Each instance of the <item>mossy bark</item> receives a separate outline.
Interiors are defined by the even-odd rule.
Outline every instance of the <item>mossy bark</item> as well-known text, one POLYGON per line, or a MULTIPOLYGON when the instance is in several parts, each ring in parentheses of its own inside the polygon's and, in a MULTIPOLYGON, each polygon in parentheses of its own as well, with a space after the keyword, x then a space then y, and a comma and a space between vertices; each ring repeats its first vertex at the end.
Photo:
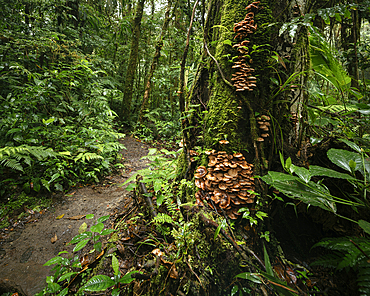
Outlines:
POLYGON ((135 77, 137 63, 139 46, 140 34, 141 21, 143 14, 144 4, 145 0, 139 0, 137 4, 136 11, 133 23, 133 33, 131 41, 131 45, 130 54, 125 80, 124 91, 121 110, 121 118, 124 120, 129 120, 131 109, 131 105, 133 88, 135 77))
MULTIPOLYGON (((230 45, 237 43, 233 30, 234 24, 244 19, 247 12, 245 8, 254 1, 245 1, 229 0, 219 1, 213 0, 210 4, 207 16, 205 32, 205 41, 211 54, 217 61, 221 68, 221 73, 214 60, 205 51, 201 65, 198 70, 196 79, 192 89, 187 99, 187 109, 191 106, 198 105, 198 112, 189 119, 189 125, 194 127, 187 130, 189 142, 187 146, 187 150, 198 146, 204 150, 209 149, 224 150, 228 152, 238 151, 244 154, 248 162, 255 164, 255 174, 265 174, 270 167, 269 163, 274 160, 277 153, 292 137, 293 123, 290 119, 290 113, 295 97, 289 96, 291 90, 278 92, 279 86, 272 83, 272 78, 278 79, 282 78, 282 83, 294 72, 307 70, 308 65, 307 52, 307 33, 304 28, 300 29, 294 40, 289 40, 284 36, 279 37, 277 28, 271 24, 281 21, 288 21, 293 15, 293 6, 287 1, 278 1, 266 0, 260 1, 259 8, 255 13, 254 20, 258 30, 248 36, 250 61, 248 65, 254 69, 253 75, 257 78, 256 86, 253 91, 238 92, 222 79, 222 72, 225 78, 230 82, 234 70, 232 61, 238 54, 237 50, 230 45), (269 135, 263 142, 256 141, 262 135, 257 123, 259 115, 267 115, 271 117, 269 135), (280 48, 285 48, 289 45, 292 51, 289 57, 284 57, 285 63, 277 63, 273 57, 280 48), (229 144, 221 145, 219 141, 227 138, 229 144)), ((192 171, 200 163, 195 163, 191 169, 188 178, 192 176, 192 171)), ((305 97, 301 91, 299 104, 303 103, 305 97)), ((306 81, 303 77, 299 82, 293 81, 300 86, 306 81)), ((300 129, 295 137, 301 137, 304 130, 300 129)))

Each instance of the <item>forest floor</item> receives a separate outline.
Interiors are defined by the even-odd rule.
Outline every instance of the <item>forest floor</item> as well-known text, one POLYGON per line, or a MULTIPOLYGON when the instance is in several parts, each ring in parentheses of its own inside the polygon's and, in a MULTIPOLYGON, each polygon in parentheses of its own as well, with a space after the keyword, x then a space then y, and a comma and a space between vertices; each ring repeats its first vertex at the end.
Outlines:
MULTIPOLYGON (((145 271, 140 281, 136 281, 124 290, 124 295, 160 295, 164 290, 166 295, 227 295, 223 292, 239 285, 234 275, 243 271, 239 264, 244 262, 234 249, 219 237, 215 238, 215 229, 207 219, 192 229, 191 233, 197 240, 194 250, 187 250, 189 255, 181 260, 169 259, 171 253, 176 253, 177 248, 171 239, 163 237, 151 224, 149 215, 145 215, 144 205, 121 185, 136 172, 147 167, 150 162, 146 159, 140 159, 148 154, 150 146, 131 137, 127 137, 122 141, 127 149, 122 151, 125 169, 107 177, 98 184, 75 188, 64 195, 54 195, 52 206, 40 212, 33 213, 6 230, 0 231, 0 294, 7 292, 30 296, 42 290, 45 285, 46 276, 54 274, 50 268, 43 265, 62 251, 67 251, 70 255, 74 246, 68 245, 72 238, 78 234, 81 224, 86 223, 88 229, 102 216, 111 215, 104 227, 120 229, 114 241, 103 241, 103 257, 87 251, 92 249, 91 244, 76 253, 79 257, 92 272, 112 276, 112 251, 117 253, 120 271, 124 274, 133 270, 145 271), (158 248, 159 244, 167 255, 156 261, 151 259, 153 248, 158 248), (94 219, 86 219, 86 214, 94 214, 94 219)), ((295 212, 292 208, 279 207, 269 216, 268 229, 275 235, 287 259, 294 263, 286 265, 280 262, 276 255, 276 244, 266 244, 271 254, 275 254, 271 259, 274 270, 287 282, 292 281, 291 287, 300 291, 299 295, 312 295, 309 291, 315 289, 312 294, 341 295, 356 295, 356 277, 343 273, 336 276, 329 270, 320 268, 311 269, 309 265, 318 254, 310 250, 313 244, 329 233, 323 230, 317 218, 313 220, 305 214, 295 212), (299 277, 299 272, 311 270, 309 278, 299 277)), ((246 230, 245 224, 240 223, 234 233, 243 233, 251 249, 260 250, 259 238, 246 230)), ((272 295, 272 289, 263 292, 256 286, 243 295, 272 295)), ((81 276, 69 289, 70 295, 74 295, 82 281, 81 276)), ((186 212, 186 218, 190 221, 194 208, 186 212)), ((319 211, 316 216, 323 217, 329 216, 319 211)), ((259 252, 255 257, 263 258, 263 253, 259 252)), ((106 295, 111 295, 111 288, 105 291, 106 295)), ((243 248, 242 253, 248 249, 243 248)))
POLYGON ((42 266, 48 261, 60 252, 65 250, 71 253, 73 246, 66 245, 78 232, 80 225, 85 221, 89 227, 95 223, 98 217, 124 211, 132 201, 124 187, 119 187, 127 178, 148 165, 148 161, 140 158, 147 155, 149 146, 131 137, 126 137, 122 141, 127 150, 122 151, 125 168, 119 173, 107 177, 98 184, 76 188, 62 196, 54 196, 52 206, 40 213, 35 213, 10 230, 0 232, 0 295, 5 292, 16 291, 25 295, 33 295, 41 290, 45 285, 46 276, 51 274, 51 267, 42 266), (94 219, 89 220, 84 217, 88 214, 94 214, 94 219))

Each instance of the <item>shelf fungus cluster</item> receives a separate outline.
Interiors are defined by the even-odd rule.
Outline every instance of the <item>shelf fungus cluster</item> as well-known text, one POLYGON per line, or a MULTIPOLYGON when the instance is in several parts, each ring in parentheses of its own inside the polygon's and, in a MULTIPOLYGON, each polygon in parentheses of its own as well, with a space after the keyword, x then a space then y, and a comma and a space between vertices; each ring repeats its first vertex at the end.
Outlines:
POLYGON ((266 115, 261 115, 263 116, 257 117, 257 123, 258 123, 261 134, 261 137, 258 138, 257 141, 262 142, 263 142, 265 138, 269 137, 269 133, 270 121, 270 117, 266 115))
POLYGON ((207 200, 208 204, 214 205, 218 211, 224 210, 230 219, 237 219, 239 214, 238 209, 254 202, 254 189, 255 189, 253 173, 253 165, 248 163, 241 153, 228 154, 224 151, 205 151, 209 158, 208 169, 204 166, 200 166, 196 169, 195 178, 195 184, 200 190, 196 193, 197 205, 204 205, 203 200, 207 200))
MULTIPOLYGON (((256 87, 256 77, 251 76, 253 71, 254 73, 254 69, 249 66, 248 63, 252 63, 252 61, 248 56, 248 40, 245 40, 232 46, 238 49, 239 55, 235 63, 232 68, 236 69, 236 73, 232 75, 232 80, 237 91, 253 91, 253 88, 256 87)), ((237 35, 233 38, 242 40, 247 38, 249 34, 253 34, 257 28, 257 24, 254 24, 254 12, 249 10, 258 9, 259 0, 247 6, 246 8, 248 12, 245 19, 235 24, 233 29, 236 34, 237 35)))

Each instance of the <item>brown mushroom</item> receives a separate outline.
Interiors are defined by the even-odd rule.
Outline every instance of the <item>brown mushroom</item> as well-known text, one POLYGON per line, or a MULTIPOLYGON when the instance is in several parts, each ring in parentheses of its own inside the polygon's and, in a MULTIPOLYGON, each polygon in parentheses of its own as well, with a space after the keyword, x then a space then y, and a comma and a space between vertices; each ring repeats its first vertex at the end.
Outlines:
POLYGON ((222 198, 219 204, 219 207, 223 209, 226 209, 230 204, 230 196, 226 193, 222 195, 222 198))
POLYGON ((210 189, 212 187, 211 182, 209 179, 206 179, 205 182, 206 189, 210 189))
POLYGON ((262 125, 261 123, 259 127, 261 129, 267 129, 265 128, 269 129, 268 128, 264 123, 263 121, 262 125))
POLYGON ((198 176, 203 177, 207 174, 207 170, 205 166, 199 166, 196 170, 196 172, 200 175, 198 176))
POLYGON ((211 196, 212 201, 216 204, 218 204, 221 200, 220 195, 215 195, 215 194, 211 196))
POLYGON ((245 160, 244 162, 240 163, 237 164, 243 169, 249 169, 250 166, 249 165, 245 160))
POLYGON ((217 163, 217 159, 216 158, 212 158, 212 160, 210 157, 208 165, 210 167, 214 167, 217 163))
POLYGON ((231 176, 231 178, 233 178, 237 176, 238 175, 238 171, 235 169, 229 169, 227 173, 227 174, 231 176))
POLYGON ((231 211, 227 213, 227 214, 230 219, 235 220, 239 217, 237 216, 232 212, 231 211))
POLYGON ((268 121, 270 121, 270 117, 266 115, 262 115, 261 118, 262 119, 268 121))
POLYGON ((220 140, 219 143, 222 144, 229 144, 229 141, 225 140, 220 140))
POLYGON ((196 179, 195 182, 196 187, 201 188, 203 190, 205 190, 205 184, 203 180, 204 179, 196 179))
POLYGON ((238 197, 246 197, 248 194, 249 193, 245 190, 240 190, 238 194, 237 193, 238 197))
POLYGON ((206 175, 206 178, 211 181, 216 181, 217 179, 215 176, 209 173, 206 175))
POLYGON ((224 190, 228 189, 227 188, 226 184, 225 183, 221 183, 218 185, 219 189, 224 190))
POLYGON ((194 150, 189 150, 189 155, 192 156, 197 156, 200 154, 194 150))

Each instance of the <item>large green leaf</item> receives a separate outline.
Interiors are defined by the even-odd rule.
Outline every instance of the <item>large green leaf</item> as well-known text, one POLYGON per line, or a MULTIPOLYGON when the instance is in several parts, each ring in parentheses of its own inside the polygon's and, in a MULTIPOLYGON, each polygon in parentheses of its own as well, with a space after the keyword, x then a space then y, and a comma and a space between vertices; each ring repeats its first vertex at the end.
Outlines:
POLYGON ((48 283, 47 289, 49 293, 56 293, 56 292, 60 291, 61 287, 59 284, 52 282, 50 283, 48 283))
POLYGON ((85 232, 83 233, 78 235, 73 238, 69 244, 74 244, 79 242, 85 239, 90 238, 92 237, 92 233, 90 232, 85 232))
POLYGON ((263 246, 264 248, 264 261, 266 269, 266 271, 269 275, 274 276, 274 273, 272 267, 267 251, 265 247, 265 245, 263 246))
POLYGON ((82 290, 87 291, 103 291, 114 285, 115 283, 111 278, 105 275, 97 275, 92 278, 83 286, 82 290))
POLYGON ((100 233, 104 228, 104 224, 102 223, 96 223, 98 224, 94 225, 90 228, 91 232, 95 232, 100 233))
POLYGON ((292 164, 291 167, 291 171, 298 175, 299 178, 301 179, 306 183, 308 183, 310 180, 312 176, 311 171, 306 169, 307 168, 296 166, 292 164))
POLYGON ((68 283, 71 277, 72 276, 78 273, 79 272, 69 272, 67 273, 62 275, 58 280, 58 282, 63 281, 67 279, 68 283))
POLYGON ((370 223, 366 221, 362 220, 359 220, 358 222, 360 227, 367 233, 370 234, 370 223))
POLYGON ((350 180, 356 179, 353 176, 343 173, 338 172, 334 170, 318 166, 311 165, 309 169, 310 172, 312 176, 325 176, 333 178, 336 178, 350 180))
POLYGON ((86 245, 89 241, 89 239, 85 240, 80 241, 75 247, 74 246, 73 252, 76 252, 80 250, 86 246, 86 245))
POLYGON ((44 266, 49 266, 54 264, 58 264, 64 262, 68 262, 68 259, 64 258, 60 256, 56 256, 45 263, 44 266))
POLYGON ((260 276, 256 273, 244 272, 246 273, 241 273, 235 276, 237 278, 239 278, 246 279, 258 284, 262 284, 263 282, 261 280, 260 276))
POLYGON ((103 216, 97 219, 97 223, 100 223, 105 221, 109 219, 110 215, 105 215, 107 216, 103 216))
MULTIPOLYGON (((272 182, 277 181, 282 181, 280 182, 288 181, 297 180, 298 178, 294 176, 284 173, 272 171, 269 171, 267 176, 269 176, 270 177, 272 182)), ((265 179, 264 181, 266 182, 265 179)))
POLYGON ((119 262, 117 258, 113 253, 112 255, 112 267, 115 275, 118 275, 119 271, 119 262))
POLYGON ((334 213, 336 213, 336 207, 335 203, 331 200, 329 191, 326 188, 311 181, 307 183, 303 183, 298 177, 287 175, 291 177, 287 178, 285 174, 274 172, 268 172, 268 175, 263 176, 262 179, 264 181, 268 184, 274 186, 278 190, 284 194, 292 198, 296 198, 309 205, 316 206, 334 213), (281 179, 278 179, 278 175, 282 177, 281 179), (274 178, 271 176, 274 175, 274 178))
POLYGON ((353 142, 350 141, 346 139, 340 139, 341 141, 345 143, 354 150, 359 153, 361 153, 361 149, 358 145, 353 142))
POLYGON ((351 160, 355 162, 356 166, 355 170, 361 169, 362 167, 362 162, 361 155, 357 153, 345 150, 331 148, 327 153, 328 157, 333 163, 346 170, 350 172, 352 172, 351 165, 350 167, 350 162, 351 160))

